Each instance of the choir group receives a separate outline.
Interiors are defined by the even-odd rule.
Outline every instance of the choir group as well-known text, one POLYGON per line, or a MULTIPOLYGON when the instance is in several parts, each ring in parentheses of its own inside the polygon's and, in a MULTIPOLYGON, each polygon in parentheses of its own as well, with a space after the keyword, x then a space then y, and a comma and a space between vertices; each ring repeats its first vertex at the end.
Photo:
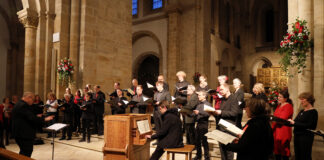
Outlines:
MULTIPOLYGON (((243 134, 235 135, 237 137, 232 143, 226 144, 219 143, 220 152, 222 160, 230 160, 234 158, 234 152, 237 152, 237 159, 268 159, 273 158, 277 160, 290 158, 290 141, 294 132, 294 147, 296 159, 311 159, 312 145, 315 136, 309 131, 316 129, 318 113, 313 106, 315 99, 311 93, 303 93, 298 96, 303 108, 293 120, 293 105, 287 89, 282 90, 278 97, 278 105, 272 114, 263 85, 260 83, 254 84, 252 97, 248 98, 244 94, 240 79, 235 78, 232 85, 227 84, 228 78, 224 74, 218 77, 219 86, 215 89, 208 88, 207 76, 203 75, 199 77, 200 84, 194 85, 186 82, 186 72, 180 71, 176 74, 178 81, 174 87, 173 97, 169 91, 169 86, 164 80, 163 75, 158 76, 155 85, 147 83, 140 85, 136 79, 132 79, 132 86, 127 89, 121 89, 118 82, 114 83, 114 90, 107 99, 98 84, 92 88, 89 84, 72 94, 70 89, 67 87, 63 99, 57 99, 54 93, 48 93, 47 100, 44 104, 38 95, 34 96, 30 93, 25 93, 21 101, 25 102, 20 105, 31 106, 31 112, 43 122, 48 126, 58 122, 67 123, 68 127, 64 128, 60 140, 70 140, 74 131, 76 136, 83 134, 79 142, 90 141, 91 134, 103 135, 103 116, 105 112, 105 102, 111 107, 111 114, 124 114, 129 107, 130 113, 143 114, 152 113, 155 133, 145 138, 157 139, 157 147, 150 159, 159 159, 164 153, 163 148, 170 148, 183 147, 183 134, 185 134, 187 144, 195 145, 196 155, 195 160, 200 160, 203 156, 205 160, 210 159, 209 148, 207 137, 211 115, 216 122, 216 129, 226 133, 233 134, 217 123, 222 119, 243 130, 243 134), (246 124, 242 127, 242 117, 245 109, 248 119, 246 124), (143 95, 144 88, 153 92, 153 96, 143 95), (31 97, 33 104, 27 103, 31 97), (213 110, 207 110, 210 106, 213 110), (202 147, 205 152, 202 154, 202 147)), ((22 151, 24 146, 18 133, 22 114, 17 108, 18 99, 15 95, 10 103, 9 97, 3 99, 3 104, 0 105, 0 146, 4 148, 3 135, 5 135, 5 145, 9 144, 10 135, 14 135, 23 155, 30 156, 32 151, 22 151)), ((47 137, 57 136, 49 133, 47 137)))

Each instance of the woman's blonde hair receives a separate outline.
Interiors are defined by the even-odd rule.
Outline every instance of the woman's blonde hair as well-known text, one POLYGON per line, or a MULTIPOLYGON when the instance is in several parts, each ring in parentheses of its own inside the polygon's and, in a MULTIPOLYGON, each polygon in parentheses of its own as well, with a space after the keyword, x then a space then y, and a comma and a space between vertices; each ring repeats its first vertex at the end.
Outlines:
POLYGON ((52 98, 56 99, 56 95, 52 92, 49 92, 47 96, 48 99, 50 99, 50 97, 54 97, 52 98))
POLYGON ((176 74, 177 77, 181 76, 185 78, 186 78, 186 73, 183 71, 178 71, 176 74))
POLYGON ((256 83, 253 88, 253 90, 255 90, 258 94, 261 93, 265 93, 265 91, 264 87, 262 83, 256 83))

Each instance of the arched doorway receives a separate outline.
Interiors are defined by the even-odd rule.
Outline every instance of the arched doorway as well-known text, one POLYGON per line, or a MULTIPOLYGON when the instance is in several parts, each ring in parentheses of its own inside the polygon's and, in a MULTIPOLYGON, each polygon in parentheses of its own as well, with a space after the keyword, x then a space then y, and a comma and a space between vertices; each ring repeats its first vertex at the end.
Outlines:
POLYGON ((147 89, 147 85, 146 84, 147 82, 153 85, 155 85, 155 83, 159 74, 159 59, 157 56, 150 54, 142 58, 144 59, 138 63, 138 72, 137 76, 139 84, 143 85, 144 91, 143 90, 144 95, 149 96, 153 96, 153 92, 151 89, 147 89))

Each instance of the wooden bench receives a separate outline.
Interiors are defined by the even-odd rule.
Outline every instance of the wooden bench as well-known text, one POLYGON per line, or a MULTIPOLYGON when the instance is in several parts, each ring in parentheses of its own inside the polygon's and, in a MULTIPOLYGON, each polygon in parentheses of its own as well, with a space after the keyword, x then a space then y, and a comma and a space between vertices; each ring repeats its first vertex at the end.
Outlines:
POLYGON ((192 158, 192 152, 195 147, 194 145, 184 145, 184 147, 180 148, 167 148, 163 150, 167 153, 167 160, 170 160, 170 153, 172 153, 172 160, 175 160, 175 153, 185 154, 185 160, 191 160, 192 158))
POLYGON ((0 149, 0 159, 3 160, 35 160, 29 157, 27 157, 23 155, 17 154, 19 153, 12 152, 12 151, 1 148, 0 149))

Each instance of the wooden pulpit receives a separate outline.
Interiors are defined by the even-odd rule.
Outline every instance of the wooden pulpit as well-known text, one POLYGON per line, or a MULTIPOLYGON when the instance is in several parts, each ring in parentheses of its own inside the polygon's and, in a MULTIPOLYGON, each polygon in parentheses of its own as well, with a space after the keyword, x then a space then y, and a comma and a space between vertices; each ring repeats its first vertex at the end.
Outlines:
POLYGON ((150 114, 121 114, 119 115, 108 115, 104 117, 104 139, 105 143, 103 148, 104 160, 148 160, 150 156, 150 143, 146 140, 145 135, 152 134, 151 119, 150 114))

